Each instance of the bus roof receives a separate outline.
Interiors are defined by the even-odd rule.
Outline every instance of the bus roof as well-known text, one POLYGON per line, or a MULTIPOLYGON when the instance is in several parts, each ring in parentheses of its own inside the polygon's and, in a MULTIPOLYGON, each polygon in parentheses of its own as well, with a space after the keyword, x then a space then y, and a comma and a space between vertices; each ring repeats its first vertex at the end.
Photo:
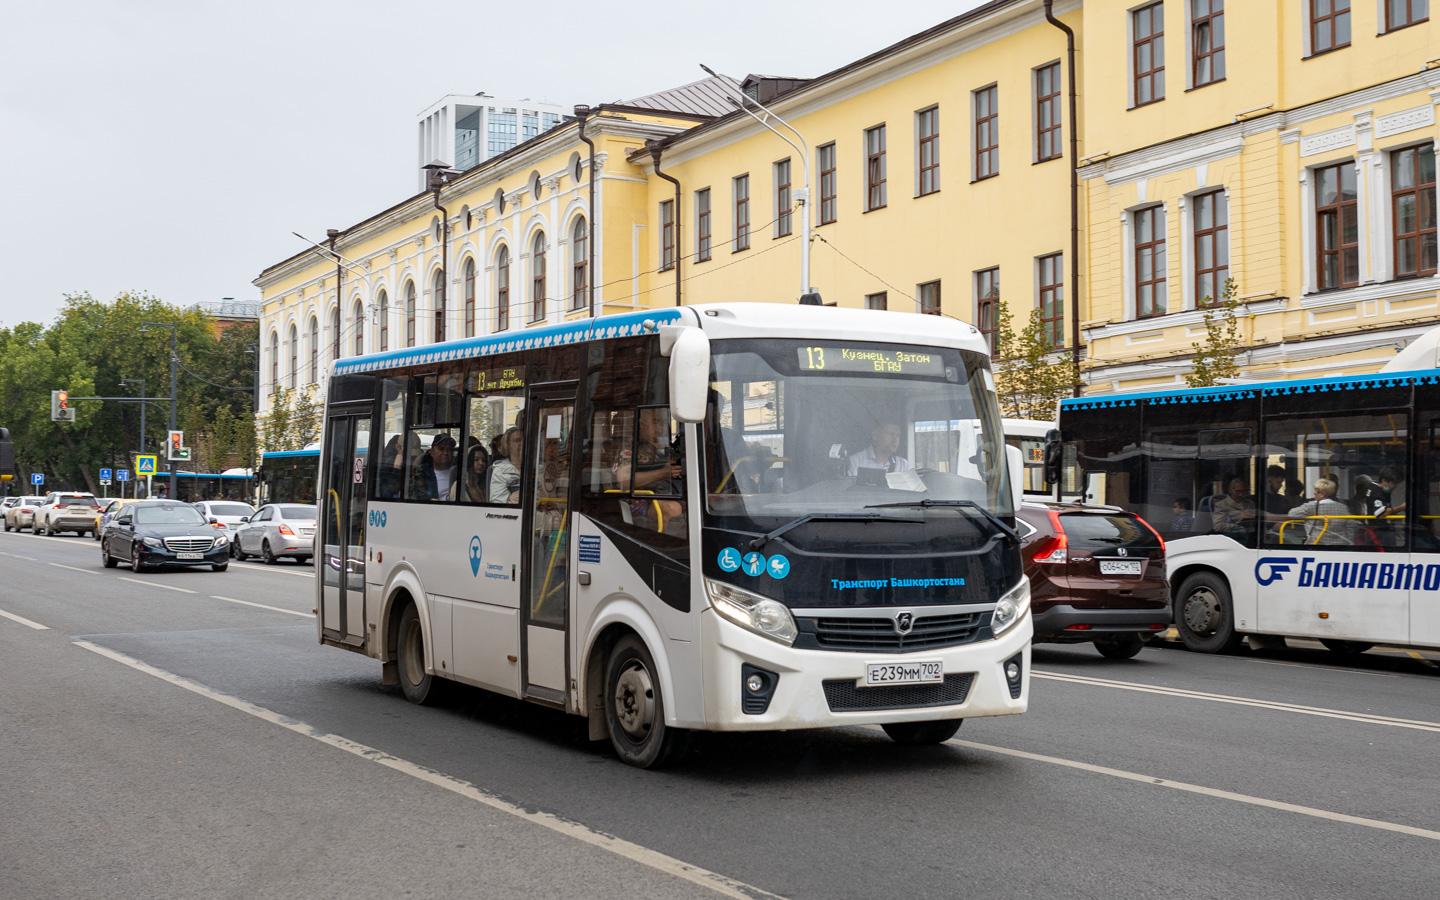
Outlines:
POLYGON ((1265 396, 1279 396, 1310 393, 1325 393, 1387 387, 1402 387, 1420 384, 1440 384, 1440 369, 1419 371, 1243 384, 1198 388, 1175 387, 1162 390, 1100 395, 1060 400, 1060 410, 1081 410, 1133 406, 1143 403, 1198 403, 1250 399, 1265 396))
POLYGON ((306 449, 294 451, 270 451, 262 454, 262 460, 301 457, 318 457, 319 453, 319 449, 306 449))

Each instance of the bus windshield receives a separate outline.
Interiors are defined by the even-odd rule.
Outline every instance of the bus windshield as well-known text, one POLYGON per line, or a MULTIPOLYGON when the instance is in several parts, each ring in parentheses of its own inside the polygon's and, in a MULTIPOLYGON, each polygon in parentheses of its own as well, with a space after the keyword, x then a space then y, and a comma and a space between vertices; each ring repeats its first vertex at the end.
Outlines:
POLYGON ((944 501, 970 501, 1002 517, 1013 516, 1004 451, 1004 436, 996 409, 990 372, 982 354, 964 350, 852 341, 766 340, 722 340, 713 343, 710 406, 705 424, 707 511, 738 530, 766 531, 795 516, 884 515, 956 518, 956 508, 944 501), (883 504, 902 508, 874 509, 883 504))

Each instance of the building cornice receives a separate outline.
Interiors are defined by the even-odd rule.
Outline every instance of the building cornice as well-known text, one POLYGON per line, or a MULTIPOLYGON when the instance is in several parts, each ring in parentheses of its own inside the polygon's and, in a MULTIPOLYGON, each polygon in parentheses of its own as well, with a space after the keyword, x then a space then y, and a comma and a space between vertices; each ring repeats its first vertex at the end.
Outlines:
MULTIPOLYGON (((1205 314, 1219 312, 1215 309, 1197 308, 1153 317, 1084 327, 1085 339, 1089 342, 1175 327, 1203 324, 1205 314)), ((1256 316, 1283 311, 1287 308, 1288 298, 1281 297, 1238 304, 1235 316, 1256 316)))

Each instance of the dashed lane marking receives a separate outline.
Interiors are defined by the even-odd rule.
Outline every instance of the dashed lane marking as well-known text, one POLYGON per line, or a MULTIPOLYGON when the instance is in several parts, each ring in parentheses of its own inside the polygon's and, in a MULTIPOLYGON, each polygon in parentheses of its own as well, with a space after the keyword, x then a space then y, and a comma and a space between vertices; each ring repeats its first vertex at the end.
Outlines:
POLYGON ((0 616, 36 630, 49 630, 48 626, 46 626, 20 616, 0 610, 0 616))
POLYGON ((48 565, 64 569, 95 575, 101 575, 104 573, 91 569, 85 569, 73 566, 50 562, 48 565))
POLYGON ((307 613, 275 607, 243 600, 215 595, 211 595, 211 598, 283 613, 300 616, 312 619, 315 617, 312 613, 307 613))
POLYGON ((310 725, 111 650, 82 640, 73 642, 78 646, 197 694, 281 727, 440 788, 498 811, 648 867, 660 872, 709 889, 721 895, 744 900, 779 896, 554 814, 525 809, 465 781, 388 754, 338 735, 323 732, 310 725))
POLYGON ((314 578, 314 572, 292 571, 271 566, 253 563, 237 561, 231 563, 240 571, 250 571, 262 573, 280 574, 301 577, 314 578))
POLYGON ((198 594, 197 591, 156 583, 120 575, 118 579, 138 584, 179 592, 190 594, 198 594))

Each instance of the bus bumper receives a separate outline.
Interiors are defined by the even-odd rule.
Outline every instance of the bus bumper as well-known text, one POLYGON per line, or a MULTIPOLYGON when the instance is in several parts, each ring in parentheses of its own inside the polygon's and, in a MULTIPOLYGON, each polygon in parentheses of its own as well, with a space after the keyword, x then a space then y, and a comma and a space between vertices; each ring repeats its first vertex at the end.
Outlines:
POLYGON ((705 729, 720 731, 784 730, 1019 714, 1027 711, 1032 627, 1028 614, 1001 638, 936 650, 902 654, 796 649, 751 632, 707 609, 701 615, 704 669, 705 729), (940 660, 946 680, 943 685, 863 687, 868 663, 899 663, 940 660), (746 683, 752 674, 759 674, 769 701, 754 695, 746 683), (1018 662, 1020 671, 1017 683, 1006 678, 1007 662, 1018 662))

